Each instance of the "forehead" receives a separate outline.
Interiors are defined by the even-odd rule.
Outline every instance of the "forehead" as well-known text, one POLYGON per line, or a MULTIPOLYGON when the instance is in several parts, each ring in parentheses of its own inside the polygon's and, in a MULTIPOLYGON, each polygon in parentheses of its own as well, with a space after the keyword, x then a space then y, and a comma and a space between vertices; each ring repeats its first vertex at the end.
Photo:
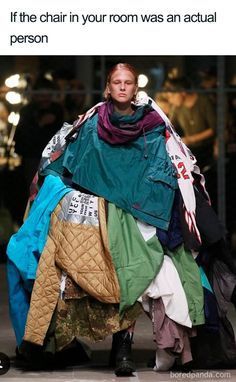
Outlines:
POLYGON ((111 78, 112 82, 114 80, 121 79, 125 80, 130 80, 135 81, 135 77, 133 73, 127 69, 117 69, 112 73, 111 78))

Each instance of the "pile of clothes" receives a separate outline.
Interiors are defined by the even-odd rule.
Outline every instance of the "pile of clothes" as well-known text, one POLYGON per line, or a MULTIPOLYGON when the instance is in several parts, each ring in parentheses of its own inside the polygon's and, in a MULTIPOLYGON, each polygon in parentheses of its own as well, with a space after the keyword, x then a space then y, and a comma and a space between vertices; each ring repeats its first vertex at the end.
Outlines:
POLYGON ((65 124, 43 150, 39 171, 31 187, 31 206, 29 214, 22 227, 11 239, 8 246, 8 274, 11 316, 19 350, 24 353, 26 343, 37 345, 47 351, 57 352, 66 347, 75 339, 88 338, 92 341, 101 341, 108 335, 130 329, 144 309, 152 321, 153 338, 156 343, 155 370, 166 370, 170 369, 178 358, 183 365, 190 362, 196 367, 232 366, 236 360, 236 349, 232 327, 227 317, 229 303, 236 303, 236 266, 225 242, 225 233, 215 213, 211 207, 204 180, 193 156, 177 134, 165 115, 151 99, 137 101, 133 116, 120 116, 113 112, 111 102, 100 103, 83 115, 72 125, 65 124))

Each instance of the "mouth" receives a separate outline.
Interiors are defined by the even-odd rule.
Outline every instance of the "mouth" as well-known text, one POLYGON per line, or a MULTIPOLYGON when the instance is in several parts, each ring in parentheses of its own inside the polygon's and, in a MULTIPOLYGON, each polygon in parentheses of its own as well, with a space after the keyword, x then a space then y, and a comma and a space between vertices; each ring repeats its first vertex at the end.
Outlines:
POLYGON ((125 97, 127 95, 124 93, 119 93, 118 96, 121 97, 125 97))

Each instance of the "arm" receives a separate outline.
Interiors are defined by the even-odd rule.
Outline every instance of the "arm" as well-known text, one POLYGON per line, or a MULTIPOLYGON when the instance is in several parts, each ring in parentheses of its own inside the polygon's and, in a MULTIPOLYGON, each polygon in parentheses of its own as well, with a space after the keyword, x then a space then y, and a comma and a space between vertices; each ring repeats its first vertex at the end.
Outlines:
POLYGON ((212 128, 208 128, 202 132, 194 134, 195 135, 187 136, 182 138, 183 142, 187 145, 189 145, 206 140, 214 136, 214 130, 212 128))
POLYGON ((201 112, 204 117, 205 124, 206 126, 205 130, 202 131, 192 135, 191 136, 187 135, 184 139, 184 143, 188 145, 194 144, 196 143, 203 142, 207 140, 215 135, 216 125, 216 111, 212 103, 206 95, 205 97, 200 99, 200 107, 199 112, 201 112))

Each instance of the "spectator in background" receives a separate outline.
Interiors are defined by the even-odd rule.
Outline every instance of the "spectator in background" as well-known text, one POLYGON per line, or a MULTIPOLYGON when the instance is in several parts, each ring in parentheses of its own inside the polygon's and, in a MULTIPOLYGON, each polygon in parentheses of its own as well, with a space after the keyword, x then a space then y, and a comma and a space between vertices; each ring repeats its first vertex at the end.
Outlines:
MULTIPOLYGON (((164 93, 156 93, 155 97, 155 101, 158 105, 171 120, 171 118, 173 112, 172 107, 168 99, 168 93, 166 92, 162 92, 164 93)), ((176 123, 174 127, 176 132, 182 137, 183 135, 183 131, 179 124, 178 124, 176 120, 176 123)), ((166 81, 164 87, 165 90, 167 83, 168 85, 168 81, 166 81)))
POLYGON ((199 72, 200 78, 201 78, 200 87, 207 90, 210 89, 215 89, 217 86, 217 72, 215 67, 210 67, 209 69, 203 70, 199 72))
POLYGON ((236 75, 234 75, 231 80, 229 84, 230 88, 234 89, 234 91, 233 92, 228 94, 228 105, 227 126, 226 137, 227 149, 227 153, 228 157, 229 157, 235 161, 236 155, 236 75))
POLYGON ((216 126, 216 112, 211 101, 207 95, 199 94, 191 90, 191 85, 187 78, 177 78, 172 80, 168 80, 168 89, 172 91, 168 93, 168 99, 173 108, 173 112, 170 114, 170 118, 173 124, 179 126, 184 132, 183 140, 193 153, 198 159, 198 164, 202 170, 206 169, 212 163, 213 159, 214 138, 216 126))
POLYGON ((64 101, 65 113, 65 120, 69 123, 73 123, 78 117, 78 115, 83 114, 86 110, 85 106, 86 98, 85 89, 84 85, 78 80, 74 79, 70 81, 69 80, 68 87, 69 92, 66 96, 64 101))
MULTIPOLYGON (((9 112, 4 102, 2 101, 0 101, 0 134, 2 135, 6 133, 8 129, 8 120, 9 112)), ((6 134, 7 136, 7 133, 6 134)))
POLYGON ((60 127, 64 120, 64 114, 62 106, 53 100, 53 93, 56 89, 54 83, 44 78, 40 78, 36 82, 33 88, 35 92, 30 103, 22 108, 20 112, 20 118, 15 137, 16 147, 15 145, 16 152, 22 156, 22 164, 27 188, 29 186, 36 171, 41 157, 41 153, 47 143, 60 127))
POLYGON ((168 100, 168 98, 167 93, 163 92, 164 93, 159 92, 161 93, 156 93, 155 96, 154 100, 158 105, 164 112, 168 117, 170 116, 170 112, 171 106, 168 100))
POLYGON ((73 123, 76 119, 88 109, 88 105, 86 105, 86 90, 84 85, 79 79, 75 78, 75 73, 69 69, 62 68, 54 71, 49 71, 48 75, 48 79, 51 79, 56 85, 59 91, 58 94, 59 95, 58 100, 63 107, 64 111, 64 115, 65 121, 69 123, 73 123))
POLYGON ((235 177, 236 155, 236 75, 234 75, 229 82, 229 87, 234 91, 227 93, 227 114, 226 137, 226 153, 227 157, 226 166, 226 213, 227 225, 232 248, 236 255, 236 202, 235 198, 236 190, 236 185, 234 181, 232 181, 235 177))
MULTIPOLYGON (((211 67, 207 69, 199 72, 200 78, 200 86, 201 88, 206 90, 209 91, 212 89, 216 89, 217 87, 217 72, 215 67, 211 67)), ((208 95, 209 99, 213 102, 214 105, 216 105, 216 92, 209 92, 208 95)))

